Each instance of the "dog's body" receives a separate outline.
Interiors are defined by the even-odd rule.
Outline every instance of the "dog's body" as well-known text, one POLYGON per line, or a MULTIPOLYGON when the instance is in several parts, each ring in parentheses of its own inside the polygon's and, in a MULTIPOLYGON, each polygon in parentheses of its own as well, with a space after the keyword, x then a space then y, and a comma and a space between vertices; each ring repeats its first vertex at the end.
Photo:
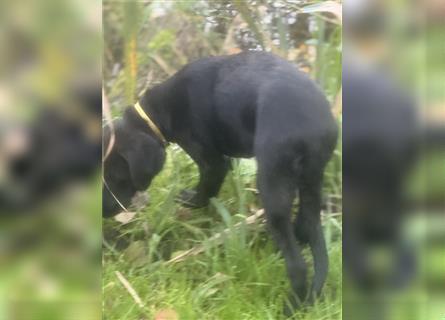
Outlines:
MULTIPOLYGON (((284 256, 293 291, 301 300, 307 297, 306 273, 307 269, 297 242, 309 243, 314 257, 315 273, 311 294, 319 294, 327 274, 327 253, 320 223, 321 186, 324 168, 334 149, 337 137, 337 127, 330 111, 329 105, 320 89, 305 75, 297 71, 292 64, 271 54, 256 52, 247 52, 236 55, 201 59, 188 65, 168 80, 149 91, 140 100, 141 105, 169 142, 178 143, 199 166, 200 180, 194 192, 186 191, 181 194, 182 201, 192 207, 201 207, 207 204, 210 197, 216 196, 229 168, 229 157, 256 157, 258 164, 258 186, 271 232, 284 256), (291 221, 291 207, 298 190, 300 198, 300 209, 295 225, 291 221)), ((104 215, 118 212, 119 207, 109 190, 113 192, 123 205, 128 205, 133 194, 138 190, 146 189, 154 175, 161 169, 164 158, 164 149, 160 140, 133 108, 127 108, 122 119, 116 123, 116 141, 114 149, 105 163, 105 179, 108 185, 104 190, 104 215)), ((105 140, 109 139, 109 132, 105 132, 105 140)))

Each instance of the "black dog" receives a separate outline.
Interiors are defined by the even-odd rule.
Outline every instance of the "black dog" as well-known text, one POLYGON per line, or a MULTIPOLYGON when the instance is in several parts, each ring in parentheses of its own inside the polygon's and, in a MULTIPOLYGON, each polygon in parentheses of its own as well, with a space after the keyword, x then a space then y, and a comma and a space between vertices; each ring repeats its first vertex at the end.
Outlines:
MULTIPOLYGON (((335 147, 337 138, 337 126, 324 95, 314 82, 288 62, 271 54, 260 52, 246 52, 237 55, 205 58, 189 64, 168 80, 147 92, 140 100, 140 104, 167 141, 178 143, 199 166, 200 180, 195 191, 186 191, 181 194, 182 201, 193 207, 201 207, 207 205, 210 198, 217 195, 229 167, 229 157, 256 157, 258 164, 258 186, 265 209, 270 230, 284 257, 292 288, 291 303, 295 306, 301 301, 319 294, 326 278, 328 267, 327 252, 320 222, 321 188, 324 169, 335 147), (310 245, 314 259, 315 274, 312 289, 308 292, 306 281, 307 268, 296 239, 310 245), (300 199, 300 206, 297 220, 292 224, 291 208, 298 190, 300 199)), ((165 155, 165 150, 160 134, 156 134, 132 106, 125 110, 122 120, 115 121, 115 146, 104 164, 103 212, 105 217, 117 213, 120 209, 117 199, 126 207, 136 191, 146 189, 155 175, 161 170, 165 155)), ((104 137, 106 146, 111 135, 107 128, 104 137)))

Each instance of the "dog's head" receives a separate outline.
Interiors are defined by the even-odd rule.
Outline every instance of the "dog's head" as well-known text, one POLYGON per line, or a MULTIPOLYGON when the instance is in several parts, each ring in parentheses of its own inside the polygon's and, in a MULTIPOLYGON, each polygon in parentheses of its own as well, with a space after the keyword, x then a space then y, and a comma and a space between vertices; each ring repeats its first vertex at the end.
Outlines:
MULTIPOLYGON (((158 140, 148 133, 138 128, 135 128, 128 124, 125 120, 121 119, 114 122, 114 143, 110 152, 104 162, 104 170, 103 174, 104 180, 102 192, 103 212, 103 217, 110 217, 122 211, 122 209, 118 201, 126 208, 131 202, 131 200, 137 191, 141 191, 147 189, 155 175, 158 174, 162 167, 165 159, 165 151, 163 146, 158 140)), ((104 132, 104 152, 106 152, 112 135, 110 127, 105 127, 104 132)))

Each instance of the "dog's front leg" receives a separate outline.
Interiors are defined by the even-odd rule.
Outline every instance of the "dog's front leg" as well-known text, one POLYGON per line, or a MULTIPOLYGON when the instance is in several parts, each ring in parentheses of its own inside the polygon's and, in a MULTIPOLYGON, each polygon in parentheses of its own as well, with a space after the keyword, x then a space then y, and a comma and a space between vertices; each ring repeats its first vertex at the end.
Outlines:
POLYGON ((209 202, 209 199, 217 195, 220 189, 230 165, 229 159, 217 152, 212 148, 203 145, 196 142, 181 145, 199 167, 200 179, 194 190, 183 190, 178 197, 178 201, 185 206, 195 208, 205 207, 209 202))

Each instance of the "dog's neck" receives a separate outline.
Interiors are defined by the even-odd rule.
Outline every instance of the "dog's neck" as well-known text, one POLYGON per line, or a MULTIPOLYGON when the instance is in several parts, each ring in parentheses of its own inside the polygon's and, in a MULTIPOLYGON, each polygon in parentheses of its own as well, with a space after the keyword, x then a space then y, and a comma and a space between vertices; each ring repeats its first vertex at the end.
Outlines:
MULTIPOLYGON (((168 123, 168 115, 165 111, 161 113, 158 106, 159 102, 153 97, 154 95, 151 91, 146 93, 141 97, 139 101, 140 105, 144 111, 158 128, 167 141, 171 141, 171 136, 168 123)), ((130 107, 125 110, 124 115, 124 120, 131 122, 134 127, 138 129, 148 133, 152 136, 158 140, 163 144, 163 142, 159 137, 150 127, 144 119, 137 112, 134 107, 130 107)))

